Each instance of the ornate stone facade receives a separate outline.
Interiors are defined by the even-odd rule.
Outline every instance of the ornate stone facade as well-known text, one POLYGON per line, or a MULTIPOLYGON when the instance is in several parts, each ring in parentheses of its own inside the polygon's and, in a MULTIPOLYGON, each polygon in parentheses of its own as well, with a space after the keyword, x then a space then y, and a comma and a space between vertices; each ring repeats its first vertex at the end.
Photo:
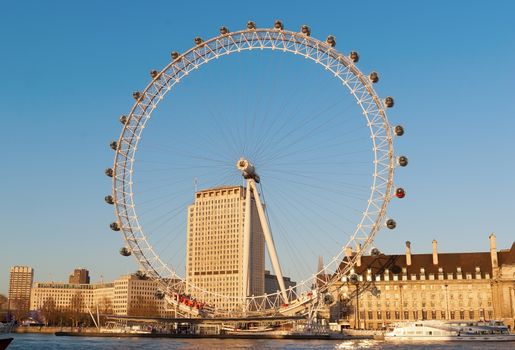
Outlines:
POLYGON ((400 321, 427 319, 448 320, 503 320, 508 327, 514 328, 515 305, 515 242, 510 249, 497 251, 495 235, 490 235, 490 251, 473 253, 437 253, 437 242, 433 240, 433 251, 429 254, 412 254, 410 243, 406 241, 406 253, 402 255, 389 255, 363 256, 351 274, 357 274, 357 281, 344 278, 334 291, 339 301, 331 307, 330 317, 344 326, 355 328, 380 329, 400 321))

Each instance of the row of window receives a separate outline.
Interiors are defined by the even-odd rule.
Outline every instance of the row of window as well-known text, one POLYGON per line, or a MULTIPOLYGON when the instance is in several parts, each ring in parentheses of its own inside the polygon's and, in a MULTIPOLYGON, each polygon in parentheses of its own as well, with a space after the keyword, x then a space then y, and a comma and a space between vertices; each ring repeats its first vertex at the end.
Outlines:
MULTIPOLYGON (((441 310, 426 311, 428 310, 403 311, 402 313, 399 311, 369 311, 365 313, 365 311, 360 311, 360 317, 363 321, 367 316, 368 319, 387 320, 401 320, 401 315, 403 320, 414 320, 425 319, 423 320, 431 319, 435 320, 437 319, 466 320, 464 319, 476 320, 479 315, 480 320, 485 318, 485 312, 484 308, 479 310, 453 310, 449 311, 441 310)), ((493 310, 487 310, 488 320, 493 318, 493 310)))

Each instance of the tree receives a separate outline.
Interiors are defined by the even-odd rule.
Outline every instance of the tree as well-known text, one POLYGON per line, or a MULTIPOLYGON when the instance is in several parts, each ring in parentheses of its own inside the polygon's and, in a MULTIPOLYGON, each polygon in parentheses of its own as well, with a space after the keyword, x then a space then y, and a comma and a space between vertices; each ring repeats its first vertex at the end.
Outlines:
POLYGON ((7 297, 5 295, 1 294, 0 295, 0 309, 4 310, 2 309, 5 309, 3 307, 4 305, 7 301, 7 297))
POLYGON ((44 302, 41 309, 42 314, 45 320, 46 325, 56 325, 58 322, 60 317, 59 312, 59 310, 57 309, 55 300, 51 297, 48 297, 44 302))
POLYGON ((84 301, 83 296, 80 292, 76 292, 72 297, 70 303, 69 312, 69 316, 72 322, 73 326, 77 327, 84 317, 83 311, 84 307, 84 301))
POLYGON ((29 306, 26 300, 20 299, 14 299, 10 300, 10 310, 12 315, 16 321, 16 322, 20 322, 27 315, 29 311, 29 306))
POLYGON ((100 317, 100 321, 103 325, 106 320, 106 315, 110 315, 113 314, 113 306, 112 299, 107 297, 108 296, 104 296, 100 301, 98 305, 98 310, 101 316, 100 317))
POLYGON ((8 298, 5 295, 1 294, 0 295, 0 321, 3 321, 7 319, 8 298))

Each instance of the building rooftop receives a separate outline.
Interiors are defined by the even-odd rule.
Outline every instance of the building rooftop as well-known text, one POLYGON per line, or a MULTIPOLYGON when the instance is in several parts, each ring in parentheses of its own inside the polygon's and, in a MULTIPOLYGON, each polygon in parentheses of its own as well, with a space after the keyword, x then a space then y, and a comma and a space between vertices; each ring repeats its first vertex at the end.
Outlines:
MULTIPOLYGON (((432 274, 436 275, 439 273, 456 273, 458 266, 463 274, 475 274, 478 267, 483 275, 487 273, 492 277, 492 266, 490 252, 441 253, 437 253, 438 259, 438 264, 433 264, 433 253, 417 254, 411 254, 411 265, 408 266, 406 262, 406 254, 398 255, 389 255, 381 254, 377 256, 367 255, 361 256, 361 266, 354 265, 355 274, 365 274, 369 268, 372 274, 383 274, 385 269, 389 270, 390 274, 402 274, 404 268, 407 275, 415 274, 420 275, 422 267, 425 275, 432 274)), ((502 250, 497 252, 499 266, 515 264, 515 241, 510 249, 502 250)))

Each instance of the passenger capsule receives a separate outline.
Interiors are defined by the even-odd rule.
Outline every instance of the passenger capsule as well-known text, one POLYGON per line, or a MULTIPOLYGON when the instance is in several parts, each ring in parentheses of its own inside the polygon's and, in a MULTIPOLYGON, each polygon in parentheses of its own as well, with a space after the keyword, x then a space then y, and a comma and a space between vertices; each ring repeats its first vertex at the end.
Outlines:
POLYGON ((390 96, 389 96, 385 98, 384 103, 386 107, 390 108, 394 106, 394 99, 390 96))
POLYGON ((310 36, 311 32, 310 27, 306 25, 302 25, 301 29, 301 33, 305 35, 306 36, 310 36))
POLYGON ((110 225, 111 230, 116 231, 120 231, 120 228, 117 222, 112 222, 110 225))
POLYGON ((371 293, 372 295, 377 297, 380 293, 380 291, 377 287, 373 287, 371 291, 371 293))
POLYGON ((395 192, 396 197, 399 198, 404 198, 405 196, 405 190, 402 188, 397 188, 395 192))
POLYGON ((171 58, 174 60, 175 60, 179 57, 179 53, 175 51, 174 50, 171 54, 171 58))
POLYGON ((395 229, 396 228, 396 224, 395 220, 391 219, 388 219, 386 222, 386 224, 387 228, 391 229, 395 229))
POLYGON ((119 252, 122 256, 127 257, 131 255, 132 254, 130 250, 126 247, 124 247, 120 249, 119 252))
POLYGON ((247 29, 256 29, 256 25, 254 21, 248 21, 247 24, 247 29))
POLYGON ((132 95, 135 100, 139 100, 142 96, 142 93, 138 91, 135 92, 134 91, 132 95))
POLYGON ((157 289, 154 295, 156 298, 161 300, 164 299, 165 295, 165 293, 161 290, 157 289))
POLYGON ((117 150, 118 146, 117 141, 112 141, 110 144, 110 148, 114 150, 117 150))
POLYGON ((113 173, 113 169, 109 168, 108 168, 105 170, 105 174, 109 177, 113 177, 114 171, 113 173))
POLYGON ((114 200, 113 196, 109 195, 107 195, 106 197, 105 195, 105 199, 104 197, 106 203, 111 204, 111 205, 114 204, 114 200))
POLYGON ((123 124, 125 125, 126 124, 128 119, 127 116, 123 115, 121 117, 120 115, 119 121, 123 124))
POLYGON ((284 28, 282 21, 278 20, 276 20, 274 24, 274 28, 278 30, 283 30, 284 28))
POLYGON ((359 54, 357 52, 353 51, 351 53, 350 51, 349 58, 355 63, 357 63, 359 60, 359 54))
POLYGON ((357 274, 354 273, 350 275, 348 279, 349 281, 349 282, 353 283, 357 283, 359 280, 357 274))
POLYGON ((222 26, 220 29, 220 33, 221 35, 225 35, 229 33, 228 27, 227 29, 225 26, 222 26))
POLYGON ((333 303, 334 302, 334 298, 333 295, 329 294, 325 294, 324 299, 323 297, 324 303, 324 304, 329 305, 333 303))
POLYGON ((202 44, 203 41, 202 38, 198 37, 195 37, 194 41, 196 45, 198 45, 202 44))
POLYGON ((377 83, 379 80, 379 76, 377 72, 371 72, 369 75, 369 80, 373 83, 377 83))
POLYGON ((158 71, 154 70, 151 70, 150 73, 151 76, 154 80, 158 75, 159 74, 158 71))
POLYGON ((408 158, 405 156, 401 156, 399 157, 398 157, 397 161, 399 165, 400 166, 404 167, 408 165, 408 158))
POLYGON ((404 135, 404 128, 400 125, 398 125, 394 127, 394 132, 396 136, 400 136, 404 135))
POLYGON ((329 35, 326 40, 326 44, 327 42, 331 47, 335 47, 336 43, 335 37, 333 35, 329 35))
POLYGON ((140 279, 147 279, 147 276, 145 272, 140 270, 139 270, 135 273, 136 277, 138 277, 140 279))
POLYGON ((380 252, 378 248, 373 248, 370 253, 373 256, 379 256, 380 254, 380 252))

